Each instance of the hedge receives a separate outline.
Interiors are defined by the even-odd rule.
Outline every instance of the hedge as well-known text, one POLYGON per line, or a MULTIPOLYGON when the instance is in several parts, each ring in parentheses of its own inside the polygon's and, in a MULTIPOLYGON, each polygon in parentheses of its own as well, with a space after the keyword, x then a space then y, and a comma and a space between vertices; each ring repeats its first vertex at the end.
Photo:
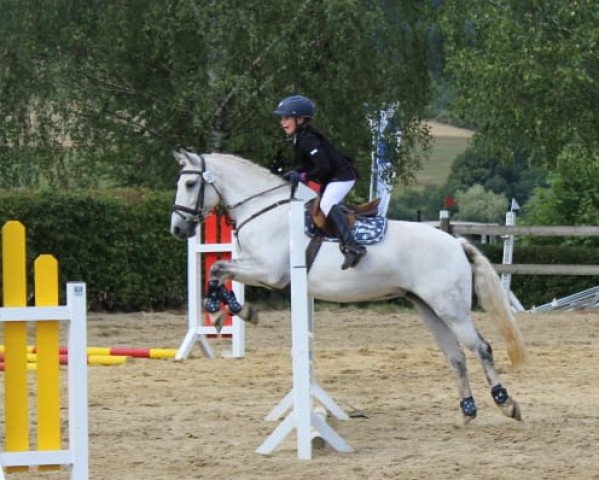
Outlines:
POLYGON ((0 198, 0 226, 9 220, 19 220, 26 226, 29 285, 32 292, 32 263, 34 258, 43 253, 53 254, 59 262, 61 286, 67 281, 86 281, 89 307, 93 310, 132 310, 178 308, 186 304, 186 244, 174 239, 169 233, 170 208, 173 198, 173 192, 153 193, 141 190, 128 191, 101 191, 73 193, 39 193, 4 195, 0 198))
MULTIPOLYGON (((595 276, 555 275, 530 275, 512 274, 511 289, 526 309, 551 302, 555 298, 559 298, 570 295, 595 286, 599 285, 599 278, 595 276)), ((576 246, 519 246, 517 240, 513 252, 513 264, 582 264, 599 265, 599 248, 576 246)), ((484 252, 493 263, 501 263, 503 254, 502 245, 488 244, 476 245, 484 252)))
MULTIPOLYGON (((41 253, 52 253, 59 260, 61 292, 64 296, 64 282, 79 280, 87 283, 90 310, 110 310, 127 311, 186 307, 186 244, 173 238, 169 232, 170 206, 173 200, 173 192, 152 192, 145 190, 112 190, 69 193, 25 193, 0 195, 0 226, 9 220, 19 220, 27 227, 27 248, 29 263, 29 290, 33 291, 31 266, 34 258, 41 253)), ((527 309, 599 284, 596 277, 583 276, 512 275, 512 290, 527 309)), ((516 243, 514 251, 514 263, 546 263, 599 264, 599 249, 587 247, 520 246, 516 243)), ((273 295, 264 289, 251 288, 245 296, 255 301, 286 301, 287 294, 273 295)), ((478 246, 495 263, 501 263, 502 245, 484 244, 478 246)))

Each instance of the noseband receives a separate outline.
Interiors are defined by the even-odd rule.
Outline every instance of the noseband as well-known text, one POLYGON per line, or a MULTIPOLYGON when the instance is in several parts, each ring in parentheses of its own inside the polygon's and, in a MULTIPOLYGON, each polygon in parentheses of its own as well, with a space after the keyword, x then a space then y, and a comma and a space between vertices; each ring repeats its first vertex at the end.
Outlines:
MULTIPOLYGON (((189 174, 201 177, 201 182, 196 203, 194 208, 176 204, 172 205, 172 211, 184 219, 187 223, 194 224, 202 223, 205 219, 204 207, 205 185, 209 184, 215 191, 222 202, 223 197, 214 184, 214 175, 205 169, 205 159, 201 154, 197 154, 200 160, 200 170, 181 170, 179 175, 189 174)), ((260 210, 239 224, 236 229, 236 233, 246 224, 257 217, 270 210, 279 206, 290 202, 290 198, 278 201, 271 205, 260 210)), ((238 207, 255 198, 257 198, 280 188, 287 186, 287 184, 283 183, 253 195, 232 205, 224 205, 227 211, 238 207)), ((189 154, 183 150, 183 154, 190 160, 189 154)))

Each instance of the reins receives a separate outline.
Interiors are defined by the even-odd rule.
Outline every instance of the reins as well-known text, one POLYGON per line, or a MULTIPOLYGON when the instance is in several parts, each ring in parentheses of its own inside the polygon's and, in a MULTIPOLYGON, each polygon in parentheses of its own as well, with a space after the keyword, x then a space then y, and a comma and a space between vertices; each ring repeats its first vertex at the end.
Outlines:
MULTIPOLYGON (((273 209, 285 204, 290 203, 291 199, 287 198, 276 202, 258 211, 236 226, 235 235, 239 235, 238 234, 241 228, 251 221, 263 214, 273 209)), ((267 193, 266 191, 262 193, 267 193)))
POLYGON ((257 198, 280 188, 287 185, 284 184, 280 184, 276 186, 263 191, 253 195, 235 204, 231 205, 224 205, 226 209, 233 209, 238 207, 255 198, 257 198))

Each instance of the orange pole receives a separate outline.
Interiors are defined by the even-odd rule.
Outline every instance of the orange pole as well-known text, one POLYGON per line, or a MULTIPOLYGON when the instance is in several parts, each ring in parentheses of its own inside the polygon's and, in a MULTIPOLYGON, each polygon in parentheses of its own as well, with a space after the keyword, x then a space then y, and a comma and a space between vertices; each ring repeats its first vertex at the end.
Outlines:
MULTIPOLYGON (((227 215, 220 215, 219 243, 231 243, 232 239, 232 228, 230 222, 230 220, 227 215)), ((233 319, 232 315, 227 314, 227 315, 222 325, 230 326, 232 325, 233 319)), ((230 260, 232 256, 230 252, 222 252, 221 255, 221 259, 230 260)), ((232 287, 232 282, 230 280, 225 283, 226 286, 229 291, 232 287)), ((223 336, 229 336, 228 334, 223 336)))
MULTIPOLYGON (((218 216, 214 212, 207 216, 202 231, 203 236, 202 243, 207 244, 211 244, 218 243, 217 222, 218 216)), ((205 293, 207 288, 210 276, 210 268, 217 259, 217 253, 206 253, 203 255, 204 285, 201 287, 205 293)), ((213 324, 208 313, 204 314, 204 325, 211 326, 213 324)))

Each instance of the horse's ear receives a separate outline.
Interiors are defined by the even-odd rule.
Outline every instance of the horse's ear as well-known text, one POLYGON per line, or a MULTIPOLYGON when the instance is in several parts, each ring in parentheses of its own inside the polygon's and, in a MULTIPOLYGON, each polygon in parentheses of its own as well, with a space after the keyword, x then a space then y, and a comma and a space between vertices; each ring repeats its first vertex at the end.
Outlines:
POLYGON ((178 163, 182 166, 184 166, 186 162, 186 160, 184 156, 179 151, 175 150, 173 151, 173 155, 178 163))

